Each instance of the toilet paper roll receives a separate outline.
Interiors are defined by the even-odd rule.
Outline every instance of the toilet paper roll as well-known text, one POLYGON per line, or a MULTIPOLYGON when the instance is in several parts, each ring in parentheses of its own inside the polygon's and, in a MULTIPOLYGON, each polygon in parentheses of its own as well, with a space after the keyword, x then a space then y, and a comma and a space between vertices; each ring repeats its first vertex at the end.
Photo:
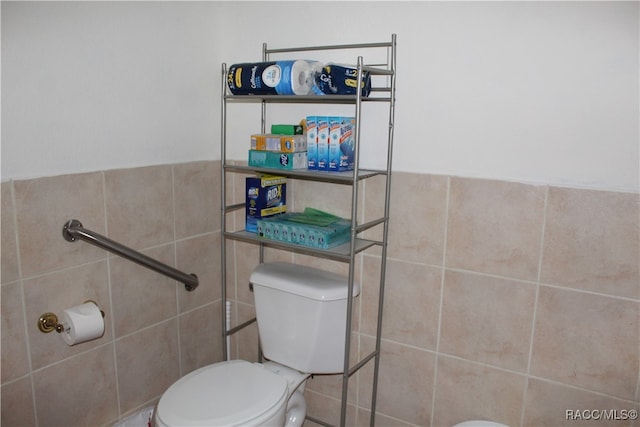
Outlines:
MULTIPOLYGON (((347 65, 327 64, 314 73, 314 84, 312 88, 313 93, 319 95, 352 95, 356 93, 358 70, 356 67, 347 65)), ((363 71, 361 87, 361 95, 365 97, 369 96, 371 89, 371 78, 368 71, 363 71)))
POLYGON ((85 303, 68 309, 64 311, 61 317, 63 328, 61 334, 65 342, 70 346, 98 338, 102 336, 104 332, 104 320, 101 312, 98 306, 92 302, 85 303))
POLYGON ((228 70, 227 81, 230 91, 235 95, 308 95, 313 87, 314 77, 313 65, 307 60, 295 60, 293 61, 283 61, 252 63, 244 63, 231 65, 228 70))

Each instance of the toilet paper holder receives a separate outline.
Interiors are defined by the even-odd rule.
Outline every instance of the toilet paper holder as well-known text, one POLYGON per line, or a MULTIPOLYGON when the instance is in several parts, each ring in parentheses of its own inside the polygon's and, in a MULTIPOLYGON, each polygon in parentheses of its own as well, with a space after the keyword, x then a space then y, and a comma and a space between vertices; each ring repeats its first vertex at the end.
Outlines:
MULTIPOLYGON (((38 327, 41 332, 45 333, 49 333, 55 330, 56 332, 61 333, 64 329, 64 325, 58 322, 58 316, 54 313, 50 312, 46 312, 39 317, 38 322, 38 327)), ((95 301, 91 300, 87 300, 83 303, 92 303, 99 307, 95 301)), ((100 312, 103 318, 105 317, 105 312, 100 309, 100 312)))

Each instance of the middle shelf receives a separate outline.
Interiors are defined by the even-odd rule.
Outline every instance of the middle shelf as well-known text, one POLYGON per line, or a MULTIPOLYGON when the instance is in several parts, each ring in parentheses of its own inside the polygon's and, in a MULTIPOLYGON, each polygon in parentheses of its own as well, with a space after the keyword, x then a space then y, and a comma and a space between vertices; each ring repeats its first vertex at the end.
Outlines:
MULTIPOLYGON (((241 164, 226 164, 222 167, 227 171, 243 172, 252 174, 255 173, 259 174, 276 175, 305 180, 315 181, 348 185, 354 182, 354 171, 334 172, 322 171, 303 169, 284 169, 262 168, 253 166, 249 166, 244 162, 241 164)), ((386 171, 381 170, 363 169, 358 169, 355 181, 358 181, 380 175, 386 175, 386 171)))

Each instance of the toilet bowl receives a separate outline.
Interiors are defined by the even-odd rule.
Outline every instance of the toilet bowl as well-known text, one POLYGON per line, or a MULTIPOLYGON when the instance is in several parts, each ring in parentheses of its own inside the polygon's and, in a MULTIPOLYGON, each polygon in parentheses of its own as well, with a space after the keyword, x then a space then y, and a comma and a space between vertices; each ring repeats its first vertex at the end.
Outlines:
POLYGON ((171 386, 163 395, 157 405, 154 419, 156 427, 181 426, 238 426, 242 425, 261 426, 298 426, 302 425, 306 408, 300 386, 307 376, 270 362, 264 364, 252 363, 240 360, 235 360, 205 366, 186 375, 171 386))
MULTIPOLYGON (((308 267, 285 263, 259 264, 249 278, 254 290, 257 323, 262 353, 269 362, 255 363, 239 360, 216 363, 196 370, 184 376, 166 390, 158 402, 154 417, 155 427, 165 427, 258 426, 300 427, 305 419, 306 405, 303 394, 305 381, 312 374, 335 374, 343 372, 344 338, 346 331, 347 279, 337 274, 308 267)), ((354 281, 353 299, 359 294, 359 286, 354 281)))
POLYGON ((482 420, 470 420, 472 421, 467 421, 456 424, 452 427, 509 427, 503 424, 490 421, 482 420))

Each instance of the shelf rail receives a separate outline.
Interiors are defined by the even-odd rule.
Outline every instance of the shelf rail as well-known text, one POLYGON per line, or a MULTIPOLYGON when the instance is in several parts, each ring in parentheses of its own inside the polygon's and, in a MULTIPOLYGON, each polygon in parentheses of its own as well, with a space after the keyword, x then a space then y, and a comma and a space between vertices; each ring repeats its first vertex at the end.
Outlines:
POLYGON ((145 267, 176 280, 184 284, 187 291, 193 291, 199 286, 199 278, 194 274, 188 274, 167 265, 97 233, 84 228, 81 222, 75 219, 71 219, 64 224, 62 234, 66 241, 73 242, 79 239, 106 250, 145 267))

